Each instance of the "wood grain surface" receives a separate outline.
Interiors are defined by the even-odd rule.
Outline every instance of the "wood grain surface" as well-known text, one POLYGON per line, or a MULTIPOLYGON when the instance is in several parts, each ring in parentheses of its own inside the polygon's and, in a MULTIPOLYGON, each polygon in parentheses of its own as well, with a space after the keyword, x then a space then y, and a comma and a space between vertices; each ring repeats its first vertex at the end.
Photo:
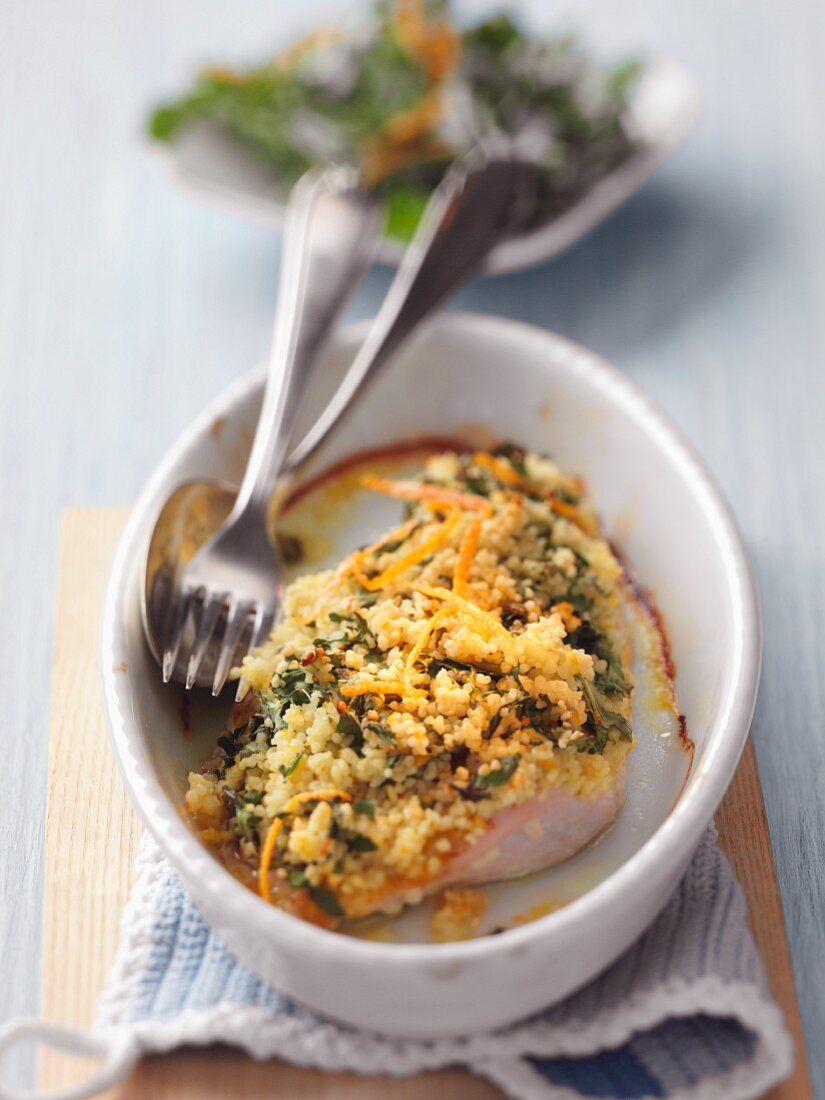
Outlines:
MULTIPOLYGON (((128 892, 140 827, 120 781, 108 746, 99 695, 97 646, 101 603, 109 563, 127 512, 121 509, 74 510, 63 515, 60 534, 57 612, 52 684, 44 885, 42 1006, 46 1018, 87 1027, 117 943, 119 917, 128 892)), ((458 1069, 398 1079, 322 1073, 274 1062, 257 1063, 230 1048, 212 1048, 147 1059, 125 1084, 108 1094, 111 1100, 233 1100, 237 1096, 316 1100, 422 1100, 434 1094, 447 1100, 492 1100, 502 1095, 494 1086, 458 1069)), ((770 1093, 770 1100, 807 1100, 812 1096, 805 1063, 797 1004, 755 756, 749 743, 735 780, 716 818, 722 843, 748 896, 752 927, 764 957, 772 987, 797 1044, 798 1060, 794 1077, 770 1093)), ((40 1058, 38 1080, 41 1087, 54 1088, 81 1080, 88 1067, 47 1051, 40 1058)))

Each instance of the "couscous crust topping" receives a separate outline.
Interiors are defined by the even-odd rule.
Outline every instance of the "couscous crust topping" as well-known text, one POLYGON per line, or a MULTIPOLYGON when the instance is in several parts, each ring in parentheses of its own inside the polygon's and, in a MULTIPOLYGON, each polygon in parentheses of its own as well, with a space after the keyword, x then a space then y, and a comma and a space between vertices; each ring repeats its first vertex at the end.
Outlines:
POLYGON ((408 514, 400 525, 372 545, 356 550, 335 570, 300 577, 287 590, 284 617, 266 644, 245 661, 241 672, 252 691, 202 772, 191 774, 186 802, 204 840, 222 849, 242 877, 268 900, 322 924, 365 915, 395 899, 411 903, 447 873, 452 860, 482 838, 499 812, 559 787, 582 799, 599 796, 614 779, 631 747, 630 691, 617 605, 622 572, 578 480, 564 475, 551 461, 508 444, 490 452, 439 454, 429 459, 418 481, 363 480, 370 489, 401 499, 408 514))

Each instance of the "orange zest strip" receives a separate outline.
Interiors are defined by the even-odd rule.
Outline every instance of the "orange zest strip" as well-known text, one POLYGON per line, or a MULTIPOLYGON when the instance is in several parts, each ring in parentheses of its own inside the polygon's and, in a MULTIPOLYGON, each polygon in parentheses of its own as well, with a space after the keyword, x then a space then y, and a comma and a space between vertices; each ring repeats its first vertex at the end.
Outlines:
POLYGON ((411 687, 415 664, 436 628, 447 618, 454 613, 451 608, 442 608, 431 618, 410 652, 405 663, 405 678, 411 687))
MULTIPOLYGON (((259 892, 264 901, 270 902, 270 888, 269 869, 277 838, 285 821, 277 816, 270 827, 261 851, 259 867, 259 892)), ((347 802, 351 802, 351 796, 346 792, 336 789, 303 791, 290 798, 283 808, 283 813, 292 813, 303 803, 311 801, 328 801, 339 800, 347 802)))
POLYGON ((363 680, 345 684, 341 688, 341 692, 344 697, 350 698, 365 694, 398 695, 402 697, 422 697, 425 693, 400 680, 363 680))
POLYGON ((508 463, 485 452, 475 452, 472 458, 473 464, 490 470, 498 480, 514 488, 522 488, 525 484, 525 479, 518 474, 508 463))
POLYGON ((373 475, 364 475, 361 482, 364 486, 375 491, 407 500, 433 501, 455 506, 465 510, 482 512, 488 515, 492 514, 493 508, 489 501, 475 495, 434 485, 425 484, 413 481, 396 481, 380 478, 373 475))
POLYGON ((444 545, 452 533, 460 518, 460 512, 454 509, 429 537, 423 540, 419 546, 411 550, 390 565, 376 577, 368 578, 361 570, 361 562, 369 551, 359 553, 355 568, 360 584, 369 591, 376 591, 410 568, 435 552, 444 545))
POLYGON ((577 526, 586 533, 589 533, 589 527, 579 514, 577 507, 556 497, 552 492, 547 494, 547 501, 553 512, 577 526))
MULTIPOLYGON (((377 553, 387 544, 407 536, 419 522, 415 519, 410 519, 399 527, 384 535, 372 545, 351 555, 339 564, 333 577, 324 590, 310 613, 301 618, 301 623, 306 624, 312 622, 331 600, 347 575, 352 572, 359 572, 361 560, 369 555, 377 553)), ((363 575, 359 574, 359 579, 363 585, 363 575)))
POLYGON ((394 30, 398 42, 408 54, 422 62, 430 79, 435 82, 443 82, 456 67, 461 50, 461 37, 446 20, 431 20, 424 0, 396 0, 394 15, 394 30))
POLYGON ((479 542, 481 530, 481 518, 471 521, 462 539, 459 550, 457 563, 454 575, 453 590, 456 595, 465 598, 467 598, 469 573, 479 542))
POLYGON ((470 601, 450 590, 440 587, 422 587, 416 590, 429 597, 442 600, 455 606, 459 612, 485 630, 488 634, 492 633, 510 640, 510 634, 499 620, 470 601))

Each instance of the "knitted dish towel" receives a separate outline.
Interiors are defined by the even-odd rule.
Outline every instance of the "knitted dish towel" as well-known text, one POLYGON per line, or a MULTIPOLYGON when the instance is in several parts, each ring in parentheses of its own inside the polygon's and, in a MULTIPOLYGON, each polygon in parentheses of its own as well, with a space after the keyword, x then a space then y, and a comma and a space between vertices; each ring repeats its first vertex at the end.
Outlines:
MULTIPOLYGON (((758 1097, 791 1072, 794 1052, 780 1012, 768 991, 762 964, 747 925, 746 902, 711 829, 700 844, 689 869, 664 911, 631 950, 589 985, 543 1013, 493 1033, 429 1041, 389 1038, 340 1025, 296 1004, 263 983, 235 960, 204 922, 173 871, 147 836, 142 841, 136 882, 124 914, 121 944, 101 1002, 95 1031, 88 1034, 30 1023, 28 1033, 75 1051, 104 1057, 103 1069, 80 1089, 50 1095, 80 1100, 124 1077, 143 1053, 168 1051, 184 1044, 230 1043, 259 1059, 278 1057, 301 1065, 369 1074, 405 1074, 457 1064, 494 1081, 512 1100, 643 1100, 743 1100, 758 1097)), ((7 1029, 0 1047, 26 1033, 25 1023, 7 1029)), ((0 1099, 16 1095, 0 1089, 0 1099)))

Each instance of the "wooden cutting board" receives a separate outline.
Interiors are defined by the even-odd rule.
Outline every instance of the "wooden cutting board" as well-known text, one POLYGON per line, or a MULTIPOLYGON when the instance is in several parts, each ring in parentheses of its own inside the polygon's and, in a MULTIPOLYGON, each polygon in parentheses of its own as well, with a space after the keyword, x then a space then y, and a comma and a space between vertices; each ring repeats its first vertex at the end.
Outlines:
MULTIPOLYGON (((118 940, 119 919, 129 889, 140 826, 122 786, 109 749, 99 694, 98 635, 103 593, 114 549, 127 515, 125 508, 65 512, 60 531, 58 594, 51 692, 50 744, 44 870, 42 1013, 48 1019, 88 1027, 118 940)), ((423 1100, 435 1094, 447 1100, 496 1100, 503 1095, 492 1085, 462 1070, 439 1071, 410 1078, 371 1078, 301 1069, 278 1062, 257 1063, 229 1047, 184 1051, 146 1059, 127 1082, 107 1095, 122 1100, 232 1100, 236 1097, 326 1100, 423 1100)), ((755 755, 749 742, 734 781, 717 817, 720 839, 748 896, 752 928, 764 958, 775 997, 782 1007, 798 1050, 795 1076, 771 1092, 769 1100, 809 1100, 812 1094, 805 1062, 800 1020, 755 755)), ((51 1051, 42 1051, 37 1081, 41 1089, 63 1087, 83 1079, 89 1068, 51 1051)))

